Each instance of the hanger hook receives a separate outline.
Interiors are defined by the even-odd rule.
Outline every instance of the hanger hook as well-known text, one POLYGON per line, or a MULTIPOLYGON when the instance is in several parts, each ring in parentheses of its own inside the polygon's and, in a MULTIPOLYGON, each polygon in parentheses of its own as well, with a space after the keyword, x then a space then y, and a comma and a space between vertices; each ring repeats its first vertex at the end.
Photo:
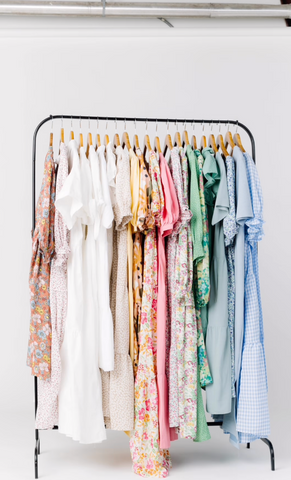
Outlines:
POLYGON ((204 133, 204 120, 202 123, 202 129, 204 133))
POLYGON ((117 119, 115 117, 115 129, 117 129, 117 119))
POLYGON ((156 133, 158 129, 158 122, 156 118, 156 133))
POLYGON ((124 129, 126 132, 126 117, 124 120, 124 129))
POLYGON ((61 118, 61 128, 63 128, 63 115, 61 118))
POLYGON ((211 133, 213 130, 213 121, 211 121, 211 133))
POLYGON ((90 131, 90 116, 88 119, 88 128, 90 131))
POLYGON ((108 127, 108 119, 107 117, 106 124, 106 131, 108 127))
POLYGON ((167 131, 169 128, 169 120, 167 118, 167 131))
POLYGON ((136 129, 136 117, 134 122, 135 126, 135 131, 136 129))
POLYGON ((220 121, 218 121, 219 129, 219 134, 221 131, 221 125, 220 121))
POLYGON ((195 127, 195 123, 193 120, 192 125, 192 129, 194 133, 195 127))
POLYGON ((71 117, 71 129, 73 129, 73 125, 72 116, 71 117))
POLYGON ((227 131, 229 131, 229 121, 227 124, 227 131))
POLYGON ((148 121, 147 118, 145 124, 146 122, 146 132, 148 128, 148 121))
POLYGON ((178 123, 176 118, 176 129, 178 132, 178 123))
POLYGON ((99 118, 97 118, 97 132, 99 129, 99 118))
POLYGON ((186 120, 184 120, 184 130, 186 130, 186 120))
POLYGON ((79 119, 79 123, 80 131, 82 129, 81 116, 79 119))
POLYGON ((236 126, 236 134, 238 131, 238 121, 237 119, 236 126))
POLYGON ((53 118, 51 115, 51 130, 53 130, 53 118))

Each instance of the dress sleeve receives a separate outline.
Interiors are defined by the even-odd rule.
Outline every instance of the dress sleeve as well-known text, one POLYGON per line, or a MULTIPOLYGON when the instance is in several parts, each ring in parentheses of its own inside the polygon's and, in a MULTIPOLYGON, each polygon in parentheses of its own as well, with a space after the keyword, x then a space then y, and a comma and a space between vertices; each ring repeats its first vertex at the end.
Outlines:
POLYGON ((75 163, 62 188, 55 205, 57 210, 59 211, 62 216, 65 223, 70 231, 74 225, 77 218, 81 216, 83 207, 80 177, 80 166, 75 163))

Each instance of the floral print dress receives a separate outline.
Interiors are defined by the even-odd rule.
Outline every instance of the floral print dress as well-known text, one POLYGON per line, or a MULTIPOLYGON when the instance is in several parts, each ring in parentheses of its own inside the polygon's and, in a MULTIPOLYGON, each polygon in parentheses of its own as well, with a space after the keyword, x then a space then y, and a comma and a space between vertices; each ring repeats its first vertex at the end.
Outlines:
MULTIPOLYGON (((59 211, 55 208, 55 254, 52 260, 51 266, 50 285, 51 325, 52 331, 51 358, 51 378, 47 380, 39 380, 38 389, 38 405, 36 417, 36 428, 41 429, 51 429, 58 424, 58 400, 61 378, 61 347, 64 336, 67 311, 67 263, 70 252, 70 233, 59 211)), ((61 143, 58 162, 56 186, 56 201, 68 176, 68 150, 64 143, 61 143)))
MULTIPOLYGON (((145 477, 155 476, 159 478, 166 478, 171 464, 168 450, 161 450, 159 446, 158 396, 156 374, 157 376, 156 359, 157 337, 157 280, 158 276, 157 261, 157 241, 156 228, 148 229, 144 244, 144 271, 141 316, 141 322, 139 336, 139 363, 135 383, 135 412, 134 429, 131 436, 130 445, 134 472, 139 475, 145 477)), ((151 192, 152 194, 146 201, 148 213, 150 208, 151 219, 144 217, 143 224, 149 224, 154 218, 158 219, 161 211, 161 192, 156 181, 157 164, 153 162, 155 158, 151 153, 150 158, 150 171, 153 182, 153 189, 152 193, 149 176, 143 178, 148 181, 139 184, 147 188, 144 197, 151 192)))
POLYGON ((40 194, 35 215, 36 224, 33 237, 32 246, 32 255, 29 280, 31 312, 29 345, 28 346, 27 365, 31 367, 32 374, 43 380, 48 380, 51 375, 51 340, 52 336, 51 329, 50 294, 50 276, 51 262, 54 252, 55 246, 54 242, 55 200, 56 178, 53 154, 53 150, 51 146, 45 158, 44 172, 40 194))

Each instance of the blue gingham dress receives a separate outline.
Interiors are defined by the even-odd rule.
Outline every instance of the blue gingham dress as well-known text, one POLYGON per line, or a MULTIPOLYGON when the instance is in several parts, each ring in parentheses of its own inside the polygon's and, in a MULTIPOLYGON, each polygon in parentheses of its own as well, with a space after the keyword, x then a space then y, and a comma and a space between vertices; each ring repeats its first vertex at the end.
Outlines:
POLYGON ((239 434, 239 443, 246 443, 261 438, 268 437, 270 433, 270 423, 267 393, 268 391, 266 365, 264 346, 263 319, 260 290, 257 242, 261 240, 263 236, 263 204, 262 191, 256 167, 252 159, 248 154, 244 154, 254 216, 245 223, 245 308, 244 333, 241 368, 239 383, 237 410, 237 430, 239 434))

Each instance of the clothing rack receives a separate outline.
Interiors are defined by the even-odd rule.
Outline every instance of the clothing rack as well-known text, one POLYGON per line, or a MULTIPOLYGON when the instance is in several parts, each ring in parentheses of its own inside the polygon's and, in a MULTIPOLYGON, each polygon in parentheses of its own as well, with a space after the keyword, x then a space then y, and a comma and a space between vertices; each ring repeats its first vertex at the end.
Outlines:
MULTIPOLYGON (((250 130, 242 123, 237 120, 212 120, 184 119, 168 118, 164 119, 160 118, 142 118, 116 117, 73 115, 50 115, 42 120, 37 126, 33 135, 32 162, 32 233, 35 228, 35 212, 36 174, 36 152, 37 136, 40 129, 46 123, 55 119, 84 120, 109 121, 118 122, 116 121, 129 122, 140 122, 163 123, 188 124, 199 124, 203 125, 207 124, 212 125, 234 125, 244 130, 248 135, 251 143, 252 153, 252 157, 255 163, 255 140, 250 130)), ((35 429, 35 446, 34 453, 35 479, 38 479, 38 457, 40 453, 40 442, 39 429, 35 429)), ((271 470, 275 472, 275 457, 273 445, 269 439, 265 438, 260 438, 269 448, 271 464, 271 470)), ((35 414, 36 415, 38 404, 38 381, 35 375, 34 380, 35 414)), ((222 426, 223 421, 212 421, 207 422, 208 426, 222 426)), ((250 449, 250 443, 247 443, 247 449, 250 449)), ((57 430, 59 426, 54 426, 53 429, 57 430)))

